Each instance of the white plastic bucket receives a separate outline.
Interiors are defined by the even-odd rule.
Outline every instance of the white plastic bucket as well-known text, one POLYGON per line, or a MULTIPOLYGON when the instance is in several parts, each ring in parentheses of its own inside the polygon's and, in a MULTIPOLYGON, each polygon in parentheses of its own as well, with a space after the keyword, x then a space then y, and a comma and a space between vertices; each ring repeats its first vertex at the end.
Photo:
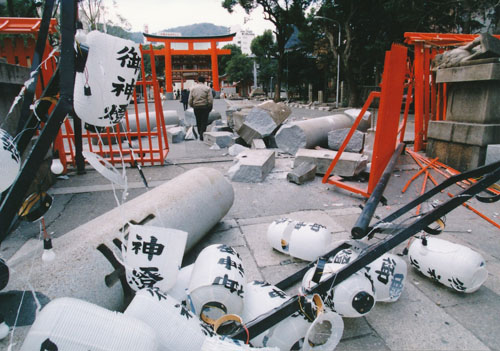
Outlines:
MULTIPOLYGON (((327 297, 324 302, 332 310, 344 317, 360 317, 368 314, 375 304, 375 292, 369 278, 365 274, 365 268, 352 275, 332 289, 328 291, 327 297)), ((325 281, 341 268, 344 264, 332 263, 326 263, 319 282, 325 281)), ((317 284, 312 281, 316 267, 312 267, 304 276, 302 283, 302 289, 305 293, 317 284)))
POLYGON ((331 242, 331 234, 325 226, 317 223, 306 223, 299 221, 295 221, 285 218, 273 221, 268 228, 267 237, 269 244, 275 249, 283 253, 308 261, 313 261, 318 257, 328 252, 331 242))
POLYGON ((138 292, 124 313, 126 316, 130 316, 142 321, 151 327, 156 333, 160 345, 159 350, 200 350, 206 337, 216 336, 212 328, 203 323, 177 300, 170 296, 162 293, 156 289, 146 289, 138 292))
POLYGON ((125 260, 126 274, 127 282, 135 291, 145 288, 157 287, 162 291, 167 291, 175 285, 180 266, 181 265, 187 239, 187 232, 175 229, 150 226, 130 225, 127 244, 127 250, 124 256, 125 260))
MULTIPOLYGON (((303 345, 305 339, 308 343, 307 350, 333 350, 338 343, 342 335, 343 329, 343 322, 340 316, 334 312, 328 311, 319 312, 315 319, 312 322, 300 311, 283 320, 259 335, 251 339, 252 345, 259 347, 277 347, 281 350, 297 349, 303 345), (312 345, 316 342, 315 346, 312 345)), ((245 323, 247 323, 277 307, 290 299, 283 291, 276 287, 265 282, 254 281, 246 284, 245 289, 245 303, 242 317, 245 323)), ((323 309, 322 302, 319 308, 323 309)))
POLYGON ((110 127, 120 122, 124 117, 126 108, 132 98, 134 89, 140 69, 141 59, 141 53, 138 44, 132 41, 105 34, 98 31, 93 31, 85 35, 80 33, 79 38, 88 46, 89 50, 84 72, 77 72, 75 77, 74 100, 74 108, 76 113, 86 124, 102 127, 110 127))
POLYGON ((403 290, 405 281, 407 274, 407 265, 403 258, 393 254, 386 253, 365 267, 370 278, 374 286, 376 302, 394 302, 398 300, 403 290))
POLYGON ((16 178, 19 172, 20 168, 20 156, 18 152, 17 148, 12 137, 4 130, 0 128, 0 165, 1 163, 0 172, 0 193, 10 187, 16 178))
POLYGON ((158 344, 155 331, 141 321, 117 312, 112 312, 96 305, 83 301, 71 298, 57 298, 46 305, 38 315, 36 319, 24 341, 21 351, 46 350, 99 351, 136 351, 157 350, 158 344))
POLYGON ((191 278, 192 272, 195 264, 191 264, 187 266, 182 268, 181 268, 177 276, 177 279, 175 284, 172 288, 167 291, 168 295, 173 297, 179 301, 185 301, 187 297, 187 292, 191 278))
POLYGON ((213 324, 215 320, 226 314, 240 314, 243 308, 243 297, 245 281, 245 275, 244 270, 240 256, 232 247, 222 244, 215 244, 202 249, 195 262, 189 286, 189 296, 190 306, 194 311, 196 315, 209 324, 213 324))
POLYGON ((478 253, 467 247, 444 240, 432 237, 426 237, 427 245, 423 245, 421 239, 414 240, 410 246, 408 255, 411 265, 418 269, 422 274, 439 282, 460 292, 469 293, 475 292, 486 281, 488 274, 483 257, 478 253))

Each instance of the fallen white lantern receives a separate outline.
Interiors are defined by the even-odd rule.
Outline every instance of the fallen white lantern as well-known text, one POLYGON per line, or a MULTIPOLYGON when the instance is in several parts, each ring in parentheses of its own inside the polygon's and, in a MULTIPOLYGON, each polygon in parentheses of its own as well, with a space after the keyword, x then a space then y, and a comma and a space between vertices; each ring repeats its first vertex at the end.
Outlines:
POLYGON ((98 31, 93 31, 81 38, 88 47, 88 56, 83 72, 77 72, 75 77, 74 100, 74 109, 79 118, 90 125, 102 127, 109 127, 118 123, 124 118, 126 109, 132 97, 141 65, 141 57, 139 45, 132 41, 105 34, 98 31))
POLYGON ((209 324, 213 324, 215 320, 226 314, 240 314, 243 308, 243 296, 245 280, 245 275, 244 270, 240 256, 232 247, 222 244, 215 244, 202 249, 195 262, 189 286, 189 294, 188 299, 191 303, 191 308, 196 315, 209 324))
POLYGON ((394 302, 398 300, 403 290, 405 279, 407 275, 407 265, 403 258, 393 254, 386 253, 365 267, 370 278, 374 286, 375 298, 377 302, 394 302))
POLYGON ((194 263, 189 265, 181 268, 178 273, 176 282, 174 286, 167 291, 168 295, 173 297, 179 301, 185 301, 187 297, 187 292, 191 278, 192 272, 194 267, 194 263))
POLYGON ((331 242, 331 234, 325 226, 317 223, 306 223, 299 221, 295 221, 285 218, 273 221, 268 228, 267 237, 269 244, 278 251, 307 261, 313 261, 318 257, 328 252, 331 242))
MULTIPOLYGON (((250 340, 252 345, 260 347, 266 346, 271 347, 277 347, 281 350, 297 350, 302 348, 304 350, 333 350, 341 339, 344 325, 342 319, 337 313, 329 311, 324 311, 321 299, 316 295, 314 301, 317 311, 310 311, 318 314, 307 317, 303 312, 299 311, 281 321, 271 328, 250 340), (308 318, 315 318, 312 321, 308 318)), ((277 307, 281 306, 285 302, 290 298, 280 289, 265 282, 253 281, 245 285, 244 309, 242 315, 244 322, 247 323, 277 307)))
POLYGON ((18 152, 17 148, 12 137, 4 130, 0 128, 0 164, 2 165, 0 168, 0 192, 2 192, 9 188, 15 180, 19 172, 20 168, 20 156, 18 152))
POLYGON ((482 284, 486 281, 488 274, 483 257, 478 253, 467 247, 444 240, 432 237, 426 237, 426 245, 423 244, 421 239, 414 240, 409 249, 408 255, 411 265, 418 269, 422 274, 439 282, 460 292, 471 293, 479 289, 482 284))
POLYGON ((124 253, 127 283, 135 290, 157 287, 162 291, 166 291, 175 285, 177 277, 182 260, 187 239, 187 232, 175 229, 150 226, 131 225, 129 232, 127 244, 127 251, 124 253))
POLYGON ((156 335, 151 328, 139 320, 129 317, 117 312, 113 312, 93 304, 84 301, 71 298, 58 298, 47 304, 37 316, 22 346, 21 351, 44 350, 99 351, 140 351, 157 350, 158 344, 156 335))
MULTIPOLYGON (((364 268, 343 281, 332 289, 328 291, 327 297, 324 302, 332 310, 344 317, 360 317, 365 315, 371 311, 375 304, 375 292, 369 278, 365 275, 366 269, 364 268)), ((302 282, 302 291, 307 294, 310 289, 317 285, 313 280, 316 270, 316 266, 308 270, 304 276, 302 282)), ((320 276, 320 282, 325 281, 344 266, 344 264, 334 263, 326 263, 324 269, 320 276)))

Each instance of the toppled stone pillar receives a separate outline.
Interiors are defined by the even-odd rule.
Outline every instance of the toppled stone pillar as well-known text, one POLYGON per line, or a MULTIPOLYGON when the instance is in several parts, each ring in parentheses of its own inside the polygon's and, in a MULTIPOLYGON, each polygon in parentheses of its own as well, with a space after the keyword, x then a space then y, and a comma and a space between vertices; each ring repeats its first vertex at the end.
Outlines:
POLYGON ((310 119, 302 121, 295 122, 282 126, 278 131, 275 138, 278 148, 284 152, 294 155, 300 148, 314 148, 315 146, 328 147, 328 132, 337 129, 349 128, 353 123, 353 119, 345 114, 335 114, 335 115, 310 119))
POLYGON ((237 159, 237 163, 228 170, 228 175, 231 180, 237 182, 262 182, 275 166, 275 152, 271 150, 247 150, 238 154, 237 159))
POLYGON ((251 148, 254 149, 265 149, 267 148, 265 143, 263 139, 253 139, 251 144, 251 148))
POLYGON ((191 249, 216 224, 229 212, 234 200, 233 187, 220 172, 212 168, 201 167, 190 170, 167 182, 121 205, 82 225, 62 236, 51 240, 58 257, 48 265, 39 260, 37 264, 33 265, 33 259, 40 255, 40 246, 30 249, 21 249, 19 255, 7 262, 14 272, 27 272, 31 270, 31 277, 29 283, 21 273, 12 276, 5 290, 30 290, 32 285, 39 292, 51 299, 59 297, 72 297, 82 299, 112 310, 119 310, 123 308, 123 296, 120 283, 108 288, 103 278, 114 270, 103 255, 96 249, 101 243, 105 243, 111 249, 115 247, 112 240, 120 236, 120 231, 129 223, 140 223, 144 221, 146 225, 174 228, 188 233, 186 250, 191 249))
MULTIPOLYGON (((344 141, 350 130, 351 129, 345 128, 332 131, 328 132, 328 147, 333 150, 338 151, 344 142, 344 141)), ((359 153, 363 150, 365 137, 365 133, 355 130, 344 150, 346 152, 354 152, 359 153)))
MULTIPOLYGON (((314 163, 317 167, 315 174, 324 175, 337 153, 336 151, 326 150, 325 149, 321 150, 299 149, 295 156, 294 164, 294 168, 304 162, 309 162, 314 163)), ((343 152, 332 173, 339 176, 350 177, 357 175, 365 169, 367 164, 367 157, 361 154, 347 152, 343 152)))
MULTIPOLYGON (((139 130, 143 131, 147 131, 148 121, 146 112, 141 112, 137 115, 138 117, 136 119, 136 115, 131 113, 128 116, 129 123, 129 127, 131 132, 137 132, 139 125, 139 130)), ((164 110, 163 112, 165 123, 165 125, 179 125, 179 118, 176 111, 172 110, 164 110)), ((151 111, 149 113, 149 122, 150 130, 156 129, 157 125, 157 121, 155 112, 151 111)), ((127 125, 125 120, 121 120, 121 130, 124 130, 127 125)))

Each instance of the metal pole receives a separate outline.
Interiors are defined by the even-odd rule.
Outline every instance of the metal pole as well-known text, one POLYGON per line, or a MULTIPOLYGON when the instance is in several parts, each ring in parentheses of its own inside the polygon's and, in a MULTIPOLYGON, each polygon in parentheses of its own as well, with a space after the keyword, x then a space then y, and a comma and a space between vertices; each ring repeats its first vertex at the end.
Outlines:
POLYGON ((377 206, 381 198, 388 182, 391 176, 397 160, 404 148, 404 143, 399 143, 384 171, 378 183, 370 197, 366 203, 364 208, 354 226, 351 230, 351 234, 354 239, 360 239, 368 234, 368 227, 377 206))
POLYGON ((340 23, 337 23, 338 27, 338 45, 337 64, 337 73, 336 92, 336 107, 338 110, 339 106, 339 85, 340 65, 340 55, 341 35, 341 30, 340 23))

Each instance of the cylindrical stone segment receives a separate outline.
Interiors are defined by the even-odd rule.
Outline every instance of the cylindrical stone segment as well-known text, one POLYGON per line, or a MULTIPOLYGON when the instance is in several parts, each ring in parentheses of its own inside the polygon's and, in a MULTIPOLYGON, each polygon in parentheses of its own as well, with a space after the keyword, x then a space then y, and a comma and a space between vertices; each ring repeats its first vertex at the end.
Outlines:
POLYGON ((120 282, 109 288, 105 283, 105 276, 113 271, 111 264, 96 248, 102 243, 115 251, 117 257, 121 257, 111 240, 116 238, 123 239, 120 231, 129 223, 162 226, 181 230, 188 233, 186 248, 188 250, 228 213, 234 201, 234 192, 232 186, 218 170, 203 167, 193 169, 113 209, 59 237, 52 240, 57 257, 50 264, 41 262, 42 242, 28 243, 8 263, 13 273, 6 290, 34 290, 52 299, 59 297, 72 297, 84 300, 112 310, 120 310, 123 306, 123 295, 120 282), (27 273, 31 273, 28 280, 27 273))
POLYGON ((354 121, 352 118, 343 114, 337 114, 329 116, 321 117, 302 121, 295 122, 282 126, 277 133, 275 138, 278 148, 284 152, 294 155, 298 150, 300 148, 314 148, 315 146, 328 147, 328 132, 338 129, 349 128, 351 127, 354 121))

